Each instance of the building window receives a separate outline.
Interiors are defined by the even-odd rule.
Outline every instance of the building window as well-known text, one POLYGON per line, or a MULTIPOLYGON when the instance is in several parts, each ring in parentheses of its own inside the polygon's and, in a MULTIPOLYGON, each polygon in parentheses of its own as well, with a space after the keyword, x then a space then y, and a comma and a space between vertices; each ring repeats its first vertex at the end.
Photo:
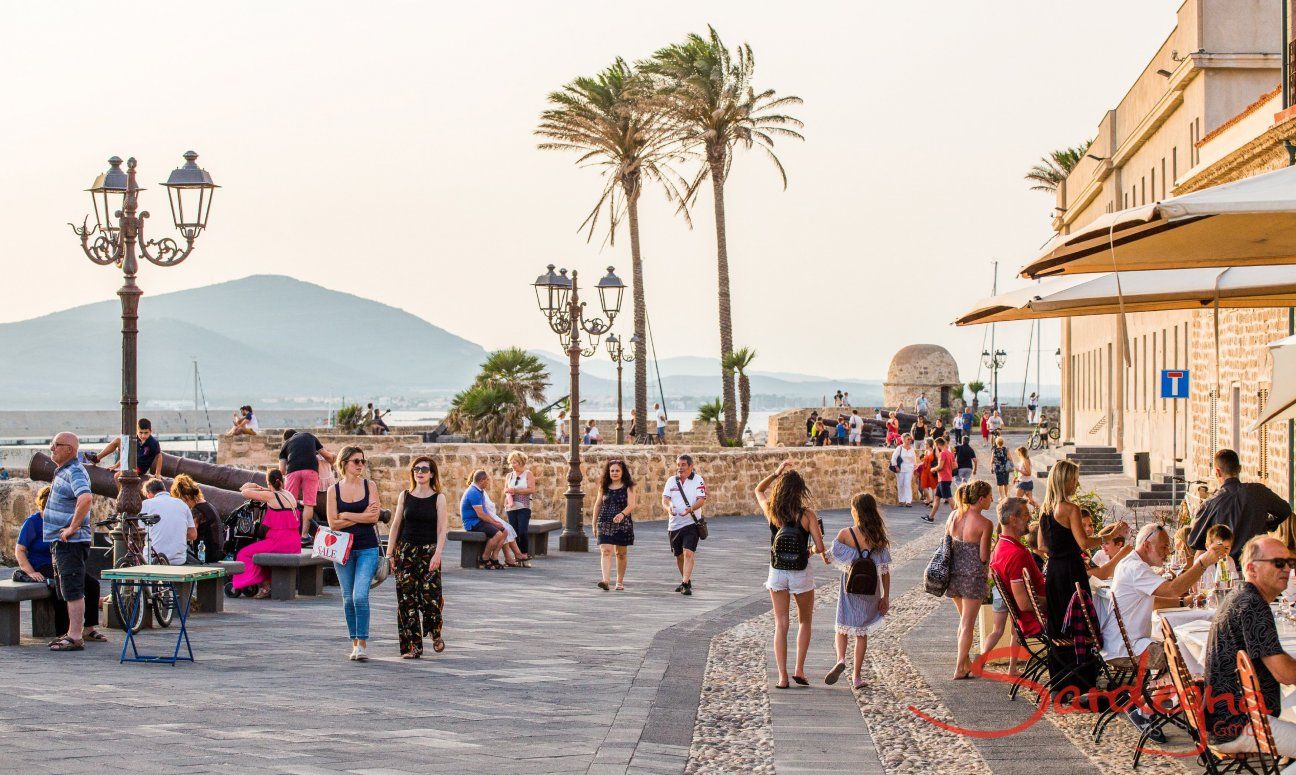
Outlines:
POLYGON ((1147 201, 1147 185, 1146 187, 1147 180, 1145 175, 1140 180, 1140 190, 1141 192, 1140 205, 1145 205, 1147 201))
POLYGON ((1231 449, 1241 452, 1241 395, 1240 386, 1236 385, 1232 386, 1230 398, 1230 420, 1232 443, 1231 449))
POLYGON ((1177 146, 1172 147, 1171 162, 1171 172, 1173 180, 1177 182, 1178 175, 1177 170, 1177 146))
MULTIPOLYGON (((1268 423, 1260 426, 1258 433, 1259 452, 1258 477, 1263 482, 1268 479, 1269 437, 1268 423)), ((1258 412, 1262 413, 1266 408, 1269 395, 1269 389, 1263 388, 1257 392, 1258 412)))
POLYGON ((1151 187, 1154 202, 1157 198, 1156 189, 1156 170, 1154 165, 1150 173, 1151 187))

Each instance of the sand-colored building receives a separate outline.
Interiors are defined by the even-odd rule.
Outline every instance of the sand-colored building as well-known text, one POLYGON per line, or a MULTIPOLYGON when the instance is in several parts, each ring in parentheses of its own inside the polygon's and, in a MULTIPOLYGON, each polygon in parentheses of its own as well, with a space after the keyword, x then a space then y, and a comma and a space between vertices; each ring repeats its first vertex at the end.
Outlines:
MULTIPOLYGON (((1279 0, 1188 0, 1177 10, 1177 25, 1116 106, 1102 117, 1090 152, 1059 188, 1053 227, 1066 234, 1103 214, 1257 174, 1289 164, 1282 140, 1296 135, 1296 121, 1280 107, 1281 6, 1279 0)), ((1220 315, 1220 373, 1216 379, 1213 316, 1208 310, 1129 314, 1127 340, 1118 335, 1116 316, 1073 318, 1062 322, 1063 433, 1079 445, 1113 445, 1123 454, 1127 472, 1133 473, 1135 453, 1149 453, 1153 472, 1166 470, 1176 457, 1185 461, 1188 477, 1208 478, 1213 451, 1224 446, 1239 449, 1248 478, 1265 478, 1278 492, 1288 493, 1290 456, 1285 423, 1248 434, 1243 430, 1255 419, 1269 391, 1266 344, 1289 333, 1289 310, 1223 310, 1220 315), (1159 371, 1168 368, 1188 368, 1193 376, 1190 400, 1177 402, 1159 398, 1159 371), (1177 449, 1172 445, 1177 407, 1177 449)))

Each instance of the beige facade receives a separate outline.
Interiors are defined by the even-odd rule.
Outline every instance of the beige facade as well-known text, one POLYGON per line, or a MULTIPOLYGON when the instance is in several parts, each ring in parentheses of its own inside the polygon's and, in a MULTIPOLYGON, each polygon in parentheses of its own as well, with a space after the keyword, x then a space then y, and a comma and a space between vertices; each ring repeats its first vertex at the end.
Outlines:
MULTIPOLYGON (((1188 0, 1177 11, 1177 25, 1114 109, 1104 114, 1089 153, 1059 188, 1053 228, 1065 234, 1102 215, 1263 171, 1266 162, 1239 162, 1238 155, 1274 125, 1280 75, 1280 0, 1188 0)), ((1213 314, 1199 310, 1126 315, 1127 336, 1120 336, 1117 316, 1083 317, 1062 321, 1064 436, 1080 445, 1112 445, 1122 452, 1131 473, 1134 453, 1149 453, 1154 473, 1167 469, 1175 458, 1185 460, 1189 477, 1208 477, 1210 456, 1221 446, 1237 446, 1252 477, 1262 470, 1285 493, 1288 478, 1283 461, 1280 480, 1274 478, 1278 453, 1286 460, 1285 433, 1244 434, 1264 395, 1265 344, 1288 333, 1285 310, 1222 311, 1220 397, 1212 407, 1211 394, 1216 381, 1213 314), (1177 402, 1159 398, 1159 371, 1187 367, 1193 376, 1191 399, 1177 402)), ((1280 143, 1272 139, 1255 147, 1275 150, 1287 162, 1280 143)))

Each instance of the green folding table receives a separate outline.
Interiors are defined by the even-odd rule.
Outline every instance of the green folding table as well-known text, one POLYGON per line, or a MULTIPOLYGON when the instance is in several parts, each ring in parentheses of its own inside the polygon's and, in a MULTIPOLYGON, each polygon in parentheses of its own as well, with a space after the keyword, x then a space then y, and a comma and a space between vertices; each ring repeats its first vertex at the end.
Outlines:
POLYGON ((144 590, 147 585, 166 584, 171 585, 179 619, 179 627, 172 655, 146 655, 139 652, 134 634, 128 626, 119 663, 127 661, 170 664, 174 666, 178 661, 195 661, 187 629, 187 621, 190 605, 190 595, 181 593, 180 586, 225 575, 222 567, 199 566, 141 565, 129 567, 104 570, 101 574, 101 579, 113 582, 115 586, 132 588, 132 622, 139 612, 139 607, 144 604, 144 590), (187 657, 179 656, 182 643, 186 647, 187 657), (128 648, 133 656, 127 658, 128 648))

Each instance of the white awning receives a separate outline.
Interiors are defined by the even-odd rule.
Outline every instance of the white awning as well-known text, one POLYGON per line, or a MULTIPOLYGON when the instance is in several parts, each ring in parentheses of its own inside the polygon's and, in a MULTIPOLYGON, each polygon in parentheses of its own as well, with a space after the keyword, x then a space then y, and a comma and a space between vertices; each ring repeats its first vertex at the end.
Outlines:
POLYGON ((1023 268, 1020 275, 1032 279, 1065 274, 1235 266, 1296 264, 1296 166, 1286 168, 1134 208, 1104 215, 1069 234, 1055 236, 1045 247, 1040 256, 1023 268))
POLYGON ((1282 266, 1255 266, 1128 272, 1057 278, 983 300, 954 322, 959 326, 1020 320, 1153 311, 1212 308, 1217 298, 1221 308, 1296 307, 1296 265, 1282 266))
POLYGON ((1261 426, 1269 422, 1296 418, 1296 335, 1269 343, 1268 348, 1271 356, 1272 370, 1270 379, 1271 391, 1267 402, 1259 418, 1246 429, 1248 433, 1255 431, 1261 426))

